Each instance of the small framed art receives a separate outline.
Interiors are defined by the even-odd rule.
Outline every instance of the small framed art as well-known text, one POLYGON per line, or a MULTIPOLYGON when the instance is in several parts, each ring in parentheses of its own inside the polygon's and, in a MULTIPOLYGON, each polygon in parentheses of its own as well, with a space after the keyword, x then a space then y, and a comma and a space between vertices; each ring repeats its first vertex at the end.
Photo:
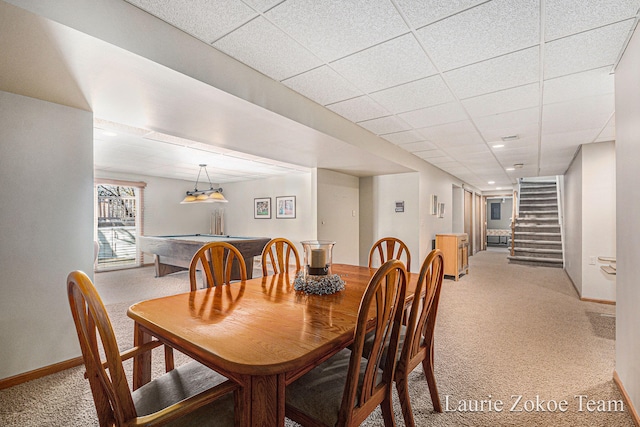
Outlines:
POLYGON ((281 196, 276 198, 276 218, 287 219, 296 217, 296 196, 281 196))
POLYGON ((254 219, 271 219, 271 197, 267 198, 254 198, 254 219))

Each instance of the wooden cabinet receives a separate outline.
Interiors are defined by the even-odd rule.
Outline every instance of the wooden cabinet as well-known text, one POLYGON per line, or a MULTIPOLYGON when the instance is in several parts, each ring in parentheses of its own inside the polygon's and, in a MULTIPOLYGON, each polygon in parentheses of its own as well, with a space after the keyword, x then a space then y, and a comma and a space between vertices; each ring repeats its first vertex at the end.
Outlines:
POLYGON ((444 261, 444 274, 447 276, 453 276, 456 281, 458 280, 460 275, 469 273, 468 261, 469 251, 469 246, 468 235, 465 233, 456 233, 452 234, 436 234, 436 248, 440 249, 443 253, 444 261))

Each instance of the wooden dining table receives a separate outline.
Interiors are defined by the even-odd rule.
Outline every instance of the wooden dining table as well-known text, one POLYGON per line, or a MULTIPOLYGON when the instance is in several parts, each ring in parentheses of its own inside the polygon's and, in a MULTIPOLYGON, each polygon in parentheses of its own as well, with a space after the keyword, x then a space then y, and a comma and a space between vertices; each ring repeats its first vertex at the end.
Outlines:
MULTIPOLYGON (((349 345, 353 340, 360 302, 368 282, 377 269, 343 264, 333 264, 332 271, 345 281, 345 290, 329 295, 307 294, 294 290, 295 273, 285 273, 250 279, 232 284, 153 299, 132 304, 127 315, 135 321, 134 345, 142 344, 154 337, 236 382, 241 385, 240 397, 236 402, 236 420, 243 426, 284 426, 285 414, 285 386, 349 345)), ((133 375, 134 389, 150 381, 151 360, 149 355, 134 359, 133 375)), ((407 302, 411 301, 419 274, 413 273, 408 275, 407 302)))

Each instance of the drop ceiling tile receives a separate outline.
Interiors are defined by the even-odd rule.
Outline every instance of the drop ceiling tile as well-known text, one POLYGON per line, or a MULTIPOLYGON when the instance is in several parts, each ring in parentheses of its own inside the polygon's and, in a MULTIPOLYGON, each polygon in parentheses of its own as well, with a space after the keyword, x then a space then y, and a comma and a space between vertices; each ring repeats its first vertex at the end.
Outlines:
POLYGON ((471 133, 475 132, 475 128, 472 122, 468 120, 465 120, 443 125, 421 128, 416 130, 427 139, 434 138, 444 138, 458 135, 471 133))
POLYGON ((361 96, 356 98, 351 99, 328 105, 326 107, 353 122, 363 121, 390 115, 388 111, 387 111, 367 96, 361 96))
MULTIPOLYGON (((505 142, 501 139, 504 137, 516 135, 520 139, 535 139, 537 142, 539 131, 538 120, 527 123, 523 123, 521 122, 512 124, 507 122, 493 121, 485 122, 481 132, 486 141, 490 144, 501 143, 505 142)), ((536 110, 536 115, 539 113, 536 110)))
POLYGON ((382 135, 383 138, 394 144, 405 144, 424 140, 425 138, 418 132, 414 130, 408 130, 410 131, 405 131, 382 135))
POLYGON ((261 12, 265 12, 273 7, 278 4, 282 2, 282 0, 241 0, 244 2, 255 9, 260 11, 261 12))
POLYGON ((630 18, 634 18, 640 6, 640 1, 636 0, 545 0, 545 40, 547 41, 595 28, 608 24, 630 18))
POLYGON ((482 61, 539 44, 540 10, 539 1, 523 0, 494 0, 483 4, 427 26, 417 31, 418 36, 422 41, 433 61, 440 70, 445 71, 482 61))
POLYGON ((464 109, 456 102, 450 102, 450 103, 438 105, 431 107, 421 109, 400 114, 398 116, 415 128, 421 128, 461 121, 467 118, 464 109))
POLYGON ((576 147, 580 145, 594 142, 601 130, 601 128, 589 128, 572 131, 545 134, 542 139, 541 145, 543 149, 547 149, 551 147, 576 147))
POLYGON ((205 42, 210 43, 257 16, 256 12, 239 0, 231 0, 223 2, 214 2, 207 0, 182 0, 168 1, 146 0, 126 0, 133 4, 184 31, 205 42))
POLYGON ((478 133, 473 125, 470 121, 467 120, 463 121, 455 122, 442 125, 417 129, 425 138, 439 146, 445 147, 450 146, 465 145, 484 142, 482 138, 478 133))
POLYGON ((287 79, 283 80, 282 83, 299 93, 320 104, 325 105, 341 101, 363 95, 356 87, 341 76, 328 66, 322 66, 287 79))
POLYGON ((389 0, 355 0, 351 1, 335 0, 327 0, 320 2, 313 0, 285 1, 269 11, 264 15, 297 41, 318 55, 325 61, 330 62, 398 36, 408 32, 408 28, 389 0))
POLYGON ((543 100, 544 104, 560 102, 577 99, 585 97, 609 94, 613 94, 615 90, 614 85, 614 75, 611 71, 611 67, 604 67, 593 70, 572 74, 565 76, 547 80, 544 83, 544 91, 543 100))
POLYGON ((396 3, 415 29, 423 26, 477 5, 487 0, 450 0, 445 2, 437 0, 397 0, 396 3))
POLYGON ((415 142, 404 144, 400 144, 399 147, 405 150, 410 152, 423 151, 428 150, 437 149, 438 147, 432 143, 427 141, 418 141, 420 142, 415 142))
MULTIPOLYGON (((539 121, 539 107, 519 110, 493 115, 481 117, 474 120, 478 128, 484 136, 490 133, 499 135, 499 138, 490 138, 491 141, 499 139, 503 136, 513 135, 512 130, 527 127, 531 130, 531 126, 537 126, 539 121), (509 132, 505 132, 508 128, 509 132)), ((514 134, 521 135, 520 131, 514 134)))
POLYGON ((596 128, 601 129, 606 125, 615 109, 614 94, 608 95, 590 97, 572 101, 545 105, 543 109, 543 115, 542 131, 543 135, 562 132, 577 131, 584 129, 596 128))
POLYGON ((488 157, 493 158, 492 154, 491 154, 486 145, 480 144, 473 144, 469 145, 451 147, 447 147, 445 151, 450 155, 455 158, 459 161, 464 162, 468 160, 472 160, 481 157, 488 157))
POLYGON ((539 78, 539 51, 536 47, 516 52, 467 66, 444 73, 444 77, 453 91, 461 99, 469 98, 475 96, 537 82, 539 78))
POLYGON ((429 60, 412 34, 407 34, 364 50, 331 63, 331 67, 347 79, 357 84, 358 88, 367 93, 384 89, 436 74, 436 70, 429 60))
POLYGON ((406 112, 453 101, 454 97, 440 76, 436 75, 370 94, 371 97, 388 110, 394 114, 406 112))
POLYGON ((635 21, 632 19, 550 42, 545 44, 545 56, 544 75, 546 79, 602 67, 613 65, 621 52, 622 47, 635 21))
POLYGON ((213 46, 253 68, 274 79, 279 81, 314 68, 322 64, 321 60, 317 58, 293 40, 262 17, 259 17, 215 42, 213 46))
POLYGON ((531 84, 517 87, 471 98, 462 101, 462 103, 472 117, 479 117, 496 114, 538 106, 540 101, 540 86, 537 82, 531 84))
POLYGON ((369 130, 375 134, 378 135, 391 133, 398 132, 410 129, 410 126, 406 124, 403 120, 395 116, 384 117, 360 122, 357 123, 364 128, 369 130))
POLYGON ((421 158, 426 160, 434 158, 443 157, 450 158, 441 150, 436 149, 434 150, 430 150, 415 152, 413 154, 421 158))

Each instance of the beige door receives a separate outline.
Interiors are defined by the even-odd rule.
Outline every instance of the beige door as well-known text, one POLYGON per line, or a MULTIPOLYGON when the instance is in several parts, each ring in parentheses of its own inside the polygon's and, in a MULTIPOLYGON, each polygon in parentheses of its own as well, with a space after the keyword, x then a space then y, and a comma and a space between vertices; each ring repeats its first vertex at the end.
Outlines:
POLYGON ((472 223, 473 213, 473 196, 472 192, 465 190, 464 195, 464 233, 468 234, 470 248, 474 248, 473 221, 472 223))

